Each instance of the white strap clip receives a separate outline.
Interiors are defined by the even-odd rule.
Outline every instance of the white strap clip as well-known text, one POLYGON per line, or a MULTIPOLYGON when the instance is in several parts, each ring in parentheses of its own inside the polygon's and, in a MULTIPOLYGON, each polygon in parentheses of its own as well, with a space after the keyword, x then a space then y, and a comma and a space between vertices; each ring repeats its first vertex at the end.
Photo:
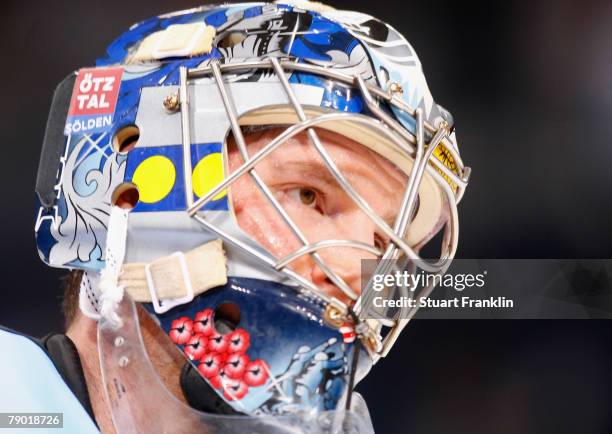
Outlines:
POLYGON ((144 269, 147 281, 148 288, 153 306, 156 313, 161 314, 179 305, 191 302, 194 297, 194 291, 190 279, 187 265, 184 253, 179 251, 172 254, 171 256, 176 256, 180 265, 186 290, 186 295, 182 297, 172 298, 168 298, 160 301, 157 295, 150 269, 152 263, 146 264, 144 269))

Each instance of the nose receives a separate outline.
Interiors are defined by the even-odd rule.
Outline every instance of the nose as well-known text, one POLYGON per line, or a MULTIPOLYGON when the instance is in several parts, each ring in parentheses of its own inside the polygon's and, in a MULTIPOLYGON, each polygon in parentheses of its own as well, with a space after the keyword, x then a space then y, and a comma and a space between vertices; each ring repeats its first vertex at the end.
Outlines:
MULTIPOLYGON (((319 250, 319 255, 325 264, 352 289, 355 293, 360 294, 362 277, 361 273, 362 265, 362 260, 373 260, 377 259, 375 255, 363 249, 344 247, 332 247, 319 250)), ((373 245, 376 226, 370 219, 359 211, 349 216, 344 216, 337 224, 333 234, 328 234, 320 239, 343 239, 373 245)), ((349 301, 349 297, 336 286, 328 276, 314 261, 309 260, 311 281, 327 293, 345 302, 349 301)))

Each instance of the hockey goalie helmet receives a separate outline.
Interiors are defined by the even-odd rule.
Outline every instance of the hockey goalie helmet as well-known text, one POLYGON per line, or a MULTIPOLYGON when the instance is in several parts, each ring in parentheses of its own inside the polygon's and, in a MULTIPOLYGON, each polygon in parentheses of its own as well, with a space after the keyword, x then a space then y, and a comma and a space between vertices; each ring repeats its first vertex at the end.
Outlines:
POLYGON ((199 8, 158 17, 136 24, 110 45, 104 58, 64 79, 56 92, 46 134, 37 182, 38 206, 36 228, 39 256, 51 266, 86 270, 80 297, 82 312, 107 322, 115 338, 121 337, 117 312, 131 312, 124 298, 143 303, 205 381, 230 410, 248 414, 284 414, 301 409, 322 411, 336 409, 350 388, 351 375, 362 376, 370 362, 388 350, 401 328, 398 321, 358 321, 360 289, 344 281, 334 268, 324 263, 324 250, 358 249, 373 258, 404 258, 431 272, 443 272, 455 253, 458 233, 457 204, 466 188, 468 171, 459 157, 451 115, 433 101, 414 50, 395 29, 367 15, 321 7, 253 3, 199 8), (325 171, 388 241, 377 246, 354 239, 310 240, 279 203, 257 170, 260 164, 300 136, 317 155, 325 171), (326 146, 325 134, 342 137, 391 163, 404 180, 393 222, 383 219, 360 193, 326 146), (238 224, 232 199, 236 183, 248 177, 300 243, 299 247, 279 257, 238 224), (332 294, 292 268, 301 257, 312 260, 338 292, 332 294), (417 250, 440 231, 444 232, 438 262, 422 261, 417 250), (247 136, 253 131, 274 132, 274 137, 252 153, 247 136), (381 344, 379 334, 382 325, 393 327, 381 344), (238 166, 228 163, 231 152, 242 159, 238 166))

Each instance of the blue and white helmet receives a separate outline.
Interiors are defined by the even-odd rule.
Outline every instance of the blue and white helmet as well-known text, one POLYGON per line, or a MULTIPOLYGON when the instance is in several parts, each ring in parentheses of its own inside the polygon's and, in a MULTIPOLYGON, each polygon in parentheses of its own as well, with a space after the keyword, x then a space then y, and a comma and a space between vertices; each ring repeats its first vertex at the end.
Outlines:
POLYGON ((107 375, 119 375, 131 366, 147 371, 135 361, 146 358, 138 344, 132 301, 141 302, 190 361, 181 382, 190 401, 189 381, 203 383, 216 398, 214 405, 201 404, 202 411, 257 415, 281 415, 333 411, 345 403, 353 384, 391 347, 406 320, 359 320, 360 295, 317 256, 320 249, 351 247, 388 259, 404 257, 430 272, 443 273, 456 252, 458 235, 457 205, 465 190, 469 173, 459 155, 451 114, 432 100, 415 50, 394 28, 368 15, 329 8, 319 4, 246 3, 193 9, 152 18, 135 25, 113 42, 94 66, 70 74, 56 90, 43 148, 37 184, 36 236, 39 255, 50 266, 85 270, 79 302, 83 314, 100 320, 100 344, 108 358, 107 375), (310 244, 269 192, 254 167, 288 139, 305 131, 336 181, 390 240, 383 249, 353 240, 328 240, 310 244), (405 174, 407 180, 401 208, 393 226, 380 219, 335 166, 318 137, 319 130, 327 130, 347 137, 386 158, 405 174), (251 176, 302 243, 302 248, 278 258, 239 227, 233 213, 231 185, 239 176, 251 176), (292 261, 309 254, 345 297, 334 297, 291 269, 292 261), (244 129, 283 125, 285 130, 254 156, 245 152, 244 129), (440 231, 445 231, 438 263, 421 261, 418 249, 440 231), (227 138, 231 133, 244 158, 244 164, 229 175, 227 163, 227 138), (122 343, 133 335, 132 346, 122 343))

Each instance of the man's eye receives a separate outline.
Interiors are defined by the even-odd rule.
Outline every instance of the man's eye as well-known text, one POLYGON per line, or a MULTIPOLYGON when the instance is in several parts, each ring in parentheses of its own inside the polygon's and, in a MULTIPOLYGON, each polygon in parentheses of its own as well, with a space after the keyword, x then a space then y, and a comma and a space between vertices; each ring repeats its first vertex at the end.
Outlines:
POLYGON ((310 189, 302 188, 300 190, 299 188, 300 201, 305 205, 310 206, 314 206, 316 203, 316 192, 310 189))
POLYGON ((313 209, 317 208, 317 199, 318 195, 316 191, 312 189, 308 188, 296 188, 288 190, 288 194, 295 200, 298 201, 304 205, 313 209))

